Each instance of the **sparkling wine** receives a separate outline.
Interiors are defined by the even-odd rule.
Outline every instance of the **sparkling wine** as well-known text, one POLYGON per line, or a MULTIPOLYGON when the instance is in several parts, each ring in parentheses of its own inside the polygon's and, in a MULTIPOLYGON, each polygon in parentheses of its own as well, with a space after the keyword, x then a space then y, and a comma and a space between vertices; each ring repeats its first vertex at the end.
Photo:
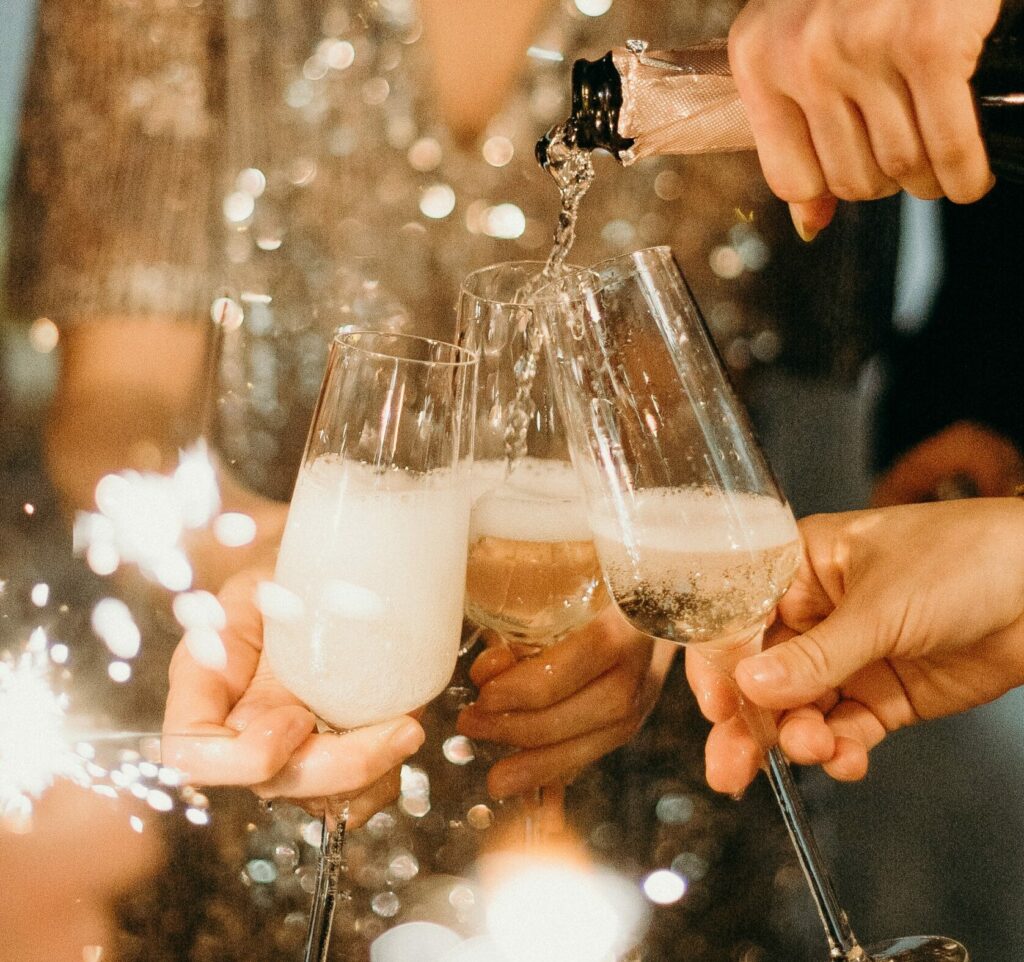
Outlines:
POLYGON ((634 626, 652 635, 682 644, 734 644, 756 631, 789 584, 799 561, 799 540, 792 515, 783 504, 771 498, 753 495, 727 496, 692 488, 646 490, 637 494, 625 526, 610 511, 593 519, 595 542, 615 601, 634 626))
POLYGON ((278 680, 336 729, 369 725, 419 707, 443 690, 453 671, 458 651, 463 611, 470 502, 467 485, 454 483, 446 472, 415 476, 398 471, 380 473, 368 466, 326 455, 300 471, 278 559, 274 583, 262 587, 261 604, 265 621, 265 650, 278 680), (402 578, 395 578, 395 560, 402 559, 402 578))
MULTIPOLYGON (((552 143, 547 168, 559 190, 560 208, 551 250, 542 271, 518 293, 516 300, 525 304, 545 284, 562 273, 575 240, 577 223, 580 206, 593 180, 594 172, 590 151, 581 149, 556 136, 552 143)), ((514 370, 515 392, 509 404, 505 442, 507 459, 511 467, 526 454, 528 428, 534 413, 531 393, 543 346, 543 334, 540 325, 531 313, 526 316, 526 350, 517 360, 514 370)))
POLYGON ((522 458, 512 475, 503 483, 481 495, 474 504, 471 520, 466 590, 466 614, 477 623, 500 633, 506 639, 536 646, 552 643, 567 632, 589 621, 607 601, 579 484, 568 462, 522 458))

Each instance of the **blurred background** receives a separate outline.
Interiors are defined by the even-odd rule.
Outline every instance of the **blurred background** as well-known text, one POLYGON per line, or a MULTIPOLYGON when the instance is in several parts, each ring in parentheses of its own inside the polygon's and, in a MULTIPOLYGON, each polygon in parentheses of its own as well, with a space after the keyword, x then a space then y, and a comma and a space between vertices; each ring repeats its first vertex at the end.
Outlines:
MULTIPOLYGON (((858 786, 835 786, 812 772, 802 777, 817 824, 836 864, 839 889, 863 940, 924 931, 954 935, 966 943, 979 962, 1016 962, 1024 945, 1024 695, 1017 693, 984 710, 894 736, 873 755, 871 775, 858 786)), ((750 396, 754 417, 771 460, 798 514, 865 506, 873 484, 873 422, 888 367, 881 358, 867 364, 853 383, 836 383, 773 370, 759 379, 750 396)), ((70 533, 57 510, 39 454, 39 431, 53 385, 60 345, 30 318, 13 316, 0 305, 0 562, 0 585, 29 587, 47 571, 61 571, 70 552, 70 533)), ((915 333, 928 315, 943 275, 938 205, 904 201, 894 325, 904 335, 915 333)), ((34 10, 30 0, 0 0, 0 262, 8 246, 3 204, 16 148, 19 108, 34 25, 34 10)), ((0 599, 6 628, 0 646, 11 639, 10 626, 19 622, 18 601, 0 599)), ((86 606, 99 590, 92 581, 67 598, 68 607, 86 606)), ((966 386, 950 381, 937 385, 947 395, 967 390, 966 386)), ((15 959, 9 947, 0 944, 0 959, 15 959)))

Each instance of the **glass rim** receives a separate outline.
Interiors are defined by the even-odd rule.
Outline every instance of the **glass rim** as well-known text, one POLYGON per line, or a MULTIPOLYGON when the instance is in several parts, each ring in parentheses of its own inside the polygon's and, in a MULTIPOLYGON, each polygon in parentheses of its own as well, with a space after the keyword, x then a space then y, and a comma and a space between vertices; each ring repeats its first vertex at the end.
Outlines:
MULTIPOLYGON (((576 269, 553 279, 539 290, 537 294, 542 294, 550 289, 557 289, 557 286, 582 275, 593 276, 601 282, 589 290, 595 293, 604 289, 605 283, 601 278, 602 272, 610 266, 616 264, 630 262, 636 265, 640 259, 648 255, 658 255, 659 259, 666 256, 674 262, 674 256, 670 245, 657 245, 605 258, 593 265, 576 269)), ((542 299, 547 300, 555 299, 553 294, 542 299)))
POLYGON ((332 342, 336 347, 393 362, 437 367, 460 368, 470 367, 478 362, 480 353, 474 350, 445 340, 400 332, 388 332, 372 329, 351 328, 335 332, 332 342), (448 349, 452 356, 448 359, 417 358, 354 343, 350 339, 364 336, 370 339, 387 338, 408 344, 415 343, 448 349))
MULTIPOLYGON (((529 308, 532 302, 536 300, 536 292, 529 300, 521 302, 498 297, 493 297, 471 290, 468 285, 471 279, 486 275, 496 271, 500 268, 515 267, 537 267, 542 271, 547 264, 545 260, 524 259, 498 262, 473 270, 465 276, 460 285, 460 297, 465 296, 487 303, 505 307, 529 308)), ((572 276, 587 269, 576 265, 568 265, 570 270, 566 276, 572 276)), ((549 281, 540 287, 537 293, 548 289, 553 281, 549 281)))

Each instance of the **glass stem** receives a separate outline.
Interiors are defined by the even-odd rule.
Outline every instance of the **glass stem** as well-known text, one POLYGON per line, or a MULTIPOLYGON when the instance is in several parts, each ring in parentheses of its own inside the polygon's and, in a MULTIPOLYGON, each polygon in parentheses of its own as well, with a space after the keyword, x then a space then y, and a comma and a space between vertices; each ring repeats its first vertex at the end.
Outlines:
POLYGON ((734 673, 738 661, 760 649, 764 629, 760 629, 741 643, 726 649, 702 651, 709 663, 725 676, 737 696, 740 714, 762 751, 761 767, 765 771, 805 877, 828 940, 831 959, 846 962, 870 962, 870 957, 858 943, 845 912, 841 907, 823 857, 815 839, 800 793, 787 760, 778 745, 778 731, 772 714, 747 701, 735 681, 734 673))
POLYGON ((814 837, 802 800, 788 763, 779 746, 773 746, 767 752, 763 766, 798 858, 829 941, 830 959, 848 962, 867 962, 869 958, 857 941, 846 914, 839 902, 824 859, 814 837))
POLYGON ((304 957, 304 962, 327 962, 335 906, 339 895, 339 883, 344 865, 343 854, 348 815, 348 804, 346 801, 337 816, 335 828, 329 829, 326 810, 318 858, 316 876, 304 957))

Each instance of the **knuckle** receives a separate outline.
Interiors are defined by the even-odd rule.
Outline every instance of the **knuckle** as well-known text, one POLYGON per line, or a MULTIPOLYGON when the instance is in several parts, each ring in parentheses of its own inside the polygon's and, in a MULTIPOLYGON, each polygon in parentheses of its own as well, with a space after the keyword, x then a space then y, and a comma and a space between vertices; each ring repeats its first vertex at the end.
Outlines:
POLYGON ((829 190, 837 198, 844 201, 854 201, 863 199, 864 195, 863 187, 856 180, 844 174, 842 175, 831 174, 827 179, 829 190))
POLYGON ((278 773, 278 767, 273 757, 268 752, 262 752, 254 755, 250 762, 250 778, 252 782, 259 783, 270 781, 278 773))
POLYGON ((609 698, 607 706, 608 718, 617 722, 627 721, 635 712, 635 702, 634 693, 623 684, 618 684, 609 698))
POLYGON ((899 183, 919 173, 922 165, 920 156, 905 151, 895 150, 880 151, 876 157, 879 168, 885 176, 899 183))
MULTIPOLYGON (((935 142, 930 152, 933 163, 936 167, 959 172, 969 159, 969 150, 963 141, 956 136, 946 135, 935 142)), ((954 191, 950 191, 951 200, 954 191)))
POLYGON ((553 677, 547 674, 531 679, 528 683, 524 683, 518 694, 523 710, 538 710, 551 706, 557 699, 557 686, 553 677))
POLYGON ((899 64, 908 72, 913 74, 933 70, 936 64, 945 62, 948 55, 941 33, 936 28, 935 24, 925 17, 920 17, 911 22, 900 38, 893 54, 899 64))
POLYGON ((813 629, 802 636, 802 643, 794 646, 791 650, 791 657, 796 663, 796 667, 803 670, 811 677, 824 679, 829 676, 831 665, 831 658, 826 648, 813 629))
POLYGON ((359 754, 350 760, 347 767, 346 778, 347 784, 340 789, 342 793, 359 789, 366 787, 374 781, 375 773, 369 759, 364 754, 359 754))
POLYGON ((755 21, 742 13, 735 20, 728 33, 728 55, 731 69, 735 78, 741 83, 756 74, 758 64, 761 58, 761 46, 755 21))
POLYGON ((806 203, 812 201, 822 194, 824 186, 818 178, 791 167, 782 167, 773 164, 770 169, 765 168, 765 178, 769 187, 776 196, 787 203, 806 203))

